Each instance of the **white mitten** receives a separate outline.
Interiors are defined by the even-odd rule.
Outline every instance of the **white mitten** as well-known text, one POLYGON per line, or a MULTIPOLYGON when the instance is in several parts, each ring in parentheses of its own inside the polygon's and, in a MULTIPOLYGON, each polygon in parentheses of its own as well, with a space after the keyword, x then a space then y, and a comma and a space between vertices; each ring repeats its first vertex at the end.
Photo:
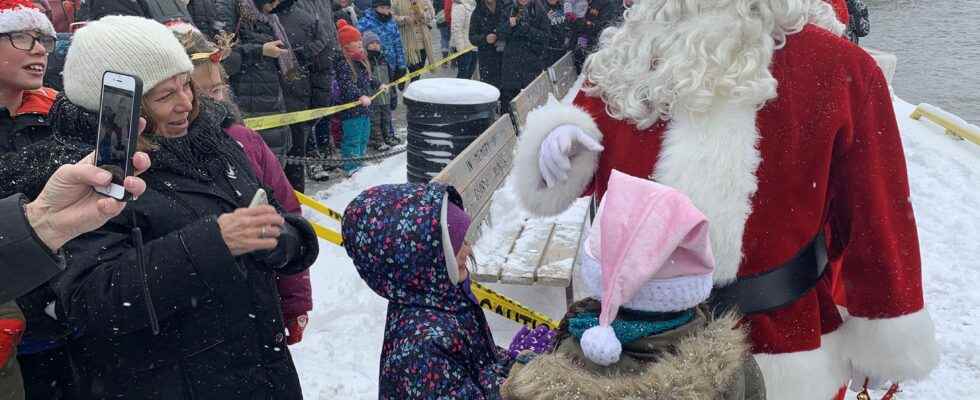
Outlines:
POLYGON ((600 143, 576 125, 561 125, 550 132, 541 144, 539 156, 539 168, 547 186, 551 187, 568 179, 568 174, 571 169, 571 158, 582 151, 601 152, 604 148, 600 143))

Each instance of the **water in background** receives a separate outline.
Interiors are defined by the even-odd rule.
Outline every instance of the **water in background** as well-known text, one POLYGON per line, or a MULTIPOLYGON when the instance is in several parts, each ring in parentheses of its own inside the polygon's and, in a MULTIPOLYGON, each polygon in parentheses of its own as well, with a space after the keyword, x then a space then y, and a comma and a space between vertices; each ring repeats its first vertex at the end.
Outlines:
POLYGON ((924 102, 939 106, 975 124, 980 124, 980 0, 865 0, 869 7, 872 27, 870 36, 862 39, 861 44, 880 49, 896 54, 898 58, 897 72, 893 84, 895 94, 913 104, 924 102))

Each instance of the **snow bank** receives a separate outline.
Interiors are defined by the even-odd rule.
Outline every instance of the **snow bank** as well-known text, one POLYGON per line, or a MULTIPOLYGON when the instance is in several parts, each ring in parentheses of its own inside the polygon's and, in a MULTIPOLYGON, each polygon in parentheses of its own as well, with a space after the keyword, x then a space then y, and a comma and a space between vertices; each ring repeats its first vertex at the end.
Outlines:
MULTIPOLYGON (((904 384, 900 398, 905 400, 976 399, 980 390, 980 329, 980 236, 980 146, 945 136, 942 129, 928 122, 908 119, 914 107, 896 98, 895 104, 907 157, 914 204, 922 250, 925 292, 928 306, 935 320, 942 353, 942 363, 927 381, 904 384)), ((321 255, 311 274, 314 292, 314 308, 304 342, 291 348, 297 365, 306 399, 377 399, 377 375, 387 304, 362 282, 342 248, 322 241, 321 255)), ((348 181, 340 183, 317 196, 339 212, 362 190, 374 185, 405 181, 406 158, 401 154, 378 165, 366 167, 348 181)), ((564 290, 556 288, 502 285, 491 287, 557 319, 564 313, 564 290)), ((496 195, 494 228, 484 233, 488 237, 506 234, 507 229, 525 217, 522 211, 506 204, 516 204, 507 188, 496 195)), ((505 345, 517 328, 516 324, 492 314, 487 314, 497 342, 505 345)), ((477 252, 477 262, 491 262, 496 253, 481 245, 477 252)), ((334 221, 324 221, 328 226, 339 227, 334 221)))

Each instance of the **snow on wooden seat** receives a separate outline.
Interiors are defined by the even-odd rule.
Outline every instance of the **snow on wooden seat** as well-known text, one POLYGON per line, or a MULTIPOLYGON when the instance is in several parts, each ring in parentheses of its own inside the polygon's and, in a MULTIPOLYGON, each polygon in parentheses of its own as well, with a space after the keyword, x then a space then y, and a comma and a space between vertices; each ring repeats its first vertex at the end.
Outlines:
POLYGON ((556 86, 553 77, 560 77, 558 84, 566 94, 575 82, 574 65, 569 55, 540 75, 511 102, 511 116, 506 115, 498 120, 442 170, 433 180, 453 185, 461 194, 465 208, 473 218, 473 223, 467 233, 467 240, 475 244, 476 264, 470 267, 476 281, 529 285, 540 285, 570 288, 573 268, 576 262, 581 234, 586 218, 589 199, 580 199, 567 211, 557 216, 544 218, 532 218, 520 208, 513 192, 507 187, 501 188, 510 171, 517 143, 516 126, 522 127, 528 113, 546 102, 549 96, 555 95, 556 86))

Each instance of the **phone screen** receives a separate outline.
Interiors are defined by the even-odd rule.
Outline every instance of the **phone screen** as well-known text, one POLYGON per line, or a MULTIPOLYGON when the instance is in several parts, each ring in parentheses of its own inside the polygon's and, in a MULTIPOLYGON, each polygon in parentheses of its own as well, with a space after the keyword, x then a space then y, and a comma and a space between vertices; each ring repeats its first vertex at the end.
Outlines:
POLYGON ((134 101, 134 93, 122 89, 104 85, 100 119, 96 165, 108 171, 113 175, 112 182, 118 185, 122 185, 125 178, 129 173, 128 168, 130 160, 130 138, 134 101))

